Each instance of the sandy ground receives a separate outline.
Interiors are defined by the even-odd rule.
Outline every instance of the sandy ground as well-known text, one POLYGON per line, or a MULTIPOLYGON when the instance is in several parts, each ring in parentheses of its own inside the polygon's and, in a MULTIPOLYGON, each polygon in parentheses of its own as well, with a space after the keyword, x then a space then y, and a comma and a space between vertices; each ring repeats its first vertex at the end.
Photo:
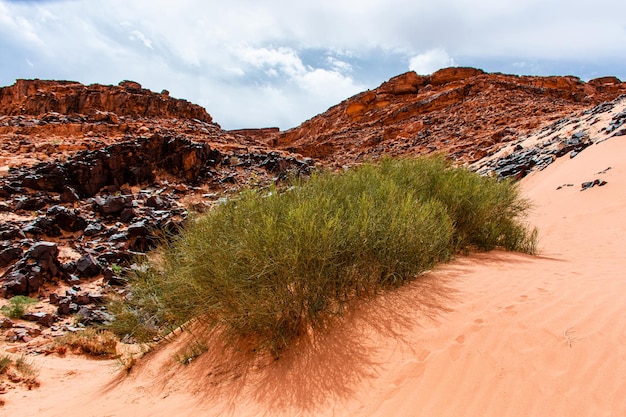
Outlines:
POLYGON ((626 216, 626 138, 615 138, 589 148, 573 159, 563 158, 543 171, 523 179, 522 189, 535 206, 529 221, 540 230, 540 253, 537 257, 496 251, 461 258, 430 273, 413 284, 358 307, 324 337, 305 344, 293 355, 270 364, 251 364, 234 353, 224 355, 217 347, 185 367, 173 360, 176 344, 151 354, 125 377, 115 361, 94 361, 78 358, 34 357, 40 372, 41 388, 31 391, 12 391, 1 396, 7 403, 0 411, 1 416, 224 416, 502 416, 626 416, 626 216), (580 192, 580 183, 598 178, 609 183, 580 192), (565 183, 575 186, 556 189, 565 183))

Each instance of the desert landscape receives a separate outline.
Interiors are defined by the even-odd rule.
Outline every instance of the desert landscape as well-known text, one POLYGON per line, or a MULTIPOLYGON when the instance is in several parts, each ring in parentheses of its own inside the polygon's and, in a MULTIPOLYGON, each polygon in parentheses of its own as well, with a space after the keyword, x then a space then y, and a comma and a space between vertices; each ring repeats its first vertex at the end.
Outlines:
POLYGON ((0 318, 0 355, 29 363, 33 378, 0 378, 0 415, 15 416, 395 416, 620 416, 626 414, 626 283, 623 273, 626 238, 626 84, 613 76, 584 81, 574 77, 547 77, 492 74, 478 69, 450 67, 423 77, 411 71, 343 101, 295 128, 283 132, 276 128, 225 130, 200 106, 143 88, 137 82, 125 81, 116 86, 90 85, 64 81, 22 80, 0 89, 0 210, 2 307, 9 308, 12 296, 29 296, 36 299, 21 319, 0 318), (204 214, 243 190, 285 184, 294 176, 305 177, 317 169, 344 170, 384 156, 409 157, 439 154, 484 176, 515 180, 531 207, 525 222, 539 231, 536 255, 501 250, 458 255, 399 288, 354 303, 328 329, 302 340, 276 358, 225 347, 219 338, 208 339, 205 351, 181 361, 180 354, 191 334, 180 329, 158 343, 142 344, 128 338, 116 342, 117 359, 94 359, 58 347, 54 340, 115 320, 107 301, 129 295, 128 276, 138 269, 136 260, 151 256, 164 230, 175 235, 194 216, 204 214))

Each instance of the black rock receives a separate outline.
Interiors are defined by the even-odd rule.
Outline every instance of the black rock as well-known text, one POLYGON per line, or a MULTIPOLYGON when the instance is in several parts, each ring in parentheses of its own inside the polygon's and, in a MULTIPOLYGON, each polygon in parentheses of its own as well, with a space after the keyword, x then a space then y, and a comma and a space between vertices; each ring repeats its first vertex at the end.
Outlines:
POLYGON ((119 232, 121 233, 116 233, 110 236, 108 239, 109 242, 117 242, 124 241, 128 240, 128 236, 126 232, 119 232))
POLYGON ((57 237, 62 235, 61 231, 59 227, 55 224, 54 220, 43 216, 36 219, 28 224, 22 229, 23 233, 36 236, 42 235, 46 235, 52 237, 57 237))
POLYGON ((127 280, 121 277, 112 270, 112 268, 106 268, 103 272, 103 279, 104 283, 108 284, 108 285, 123 286, 127 284, 127 280))
POLYGON ((68 297, 62 297, 59 301, 57 310, 57 314, 64 316, 68 315, 75 311, 75 309, 76 305, 74 303, 74 309, 71 302, 71 299, 68 297))
POLYGON ((100 293, 93 293, 91 292, 87 294, 87 295, 90 301, 90 303, 97 304, 103 304, 105 300, 105 297, 100 293))
POLYGON ((42 241, 36 243, 26 252, 25 257, 27 258, 39 260, 44 259, 48 257, 52 257, 56 258, 59 254, 59 250, 56 243, 50 242, 42 241))
POLYGON ((581 185, 582 190, 584 190, 590 188, 594 186, 594 182, 593 181, 589 181, 587 182, 583 182, 581 185))
POLYGON ((102 268, 98 262, 91 254, 88 254, 83 256, 78 260, 76 264, 77 270, 80 276, 87 277, 92 277, 97 275, 101 272, 102 268))
POLYGON ((147 224, 146 220, 141 220, 131 224, 127 229, 128 236, 130 237, 147 236, 149 233, 149 228, 147 224))
POLYGON ((596 179, 593 181, 583 182, 581 185, 581 191, 591 188, 596 185, 601 186, 603 186, 607 184, 607 182, 603 180, 597 179, 596 179))
POLYGON ((133 208, 124 208, 120 214, 120 220, 125 223, 127 223, 136 217, 136 213, 133 208))
POLYGON ((121 213, 124 209, 126 205, 127 200, 129 200, 129 197, 123 196, 108 196, 104 198, 102 197, 97 197, 94 199, 95 205, 96 210, 105 215, 113 215, 121 213))
POLYGON ((24 197, 19 199, 16 203, 14 208, 17 212, 19 210, 34 211, 38 210, 46 206, 49 202, 49 200, 43 197, 39 196, 33 196, 29 197, 24 197))
POLYGON ((80 318, 80 322, 84 324, 107 324, 112 322, 114 318, 112 315, 104 311, 98 309, 94 309, 90 307, 84 306, 79 310, 77 314, 80 318))
POLYGON ((62 297, 55 293, 51 293, 49 296, 49 300, 50 304, 54 305, 58 305, 62 297))
POLYGON ((167 205, 164 200, 157 196, 152 195, 146 199, 145 205, 149 207, 155 208, 161 210, 159 209, 163 209, 167 207, 167 205))
POLYGON ((43 312, 37 312, 33 313, 25 313, 21 318, 28 321, 33 321, 45 327, 51 327, 56 320, 56 316, 52 314, 43 312))
POLYGON ((84 218, 80 216, 76 210, 71 210, 59 205, 51 206, 47 211, 47 216, 54 217, 56 224, 63 230, 71 232, 76 232, 85 229, 87 222, 84 218))
POLYGON ((47 281, 55 277, 63 277, 64 275, 57 257, 59 252, 56 244, 49 242, 37 242, 24 255, 24 257, 9 268, 3 277, 4 281, 3 287, 6 294, 25 295, 38 291, 41 286, 47 281))
POLYGON ((77 294, 72 297, 72 301, 78 305, 87 305, 91 303, 90 296, 86 293, 79 293, 81 294, 77 294))
POLYGON ((60 202, 63 203, 72 203, 78 201, 80 198, 75 189, 71 187, 67 186, 63 187, 63 191, 60 196, 60 202))
POLYGON ((16 247, 11 246, 0 249, 0 269, 8 266, 21 257, 22 251, 21 247, 16 247))
POLYGON ((66 274, 72 274, 76 272, 76 261, 70 261, 61 265, 61 270, 66 274))
POLYGON ((21 228, 16 225, 8 223, 0 223, 0 239, 7 239, 11 240, 21 236, 23 237, 25 236, 21 228))
POLYGON ((5 291, 6 296, 11 295, 28 295, 28 279, 26 275, 18 270, 16 271, 12 271, 6 274, 3 278, 3 283, 2 287, 5 291))
POLYGON ((104 228, 103 224, 96 222, 92 222, 94 223, 90 223, 84 228, 83 232, 85 236, 93 236, 101 232, 104 228))

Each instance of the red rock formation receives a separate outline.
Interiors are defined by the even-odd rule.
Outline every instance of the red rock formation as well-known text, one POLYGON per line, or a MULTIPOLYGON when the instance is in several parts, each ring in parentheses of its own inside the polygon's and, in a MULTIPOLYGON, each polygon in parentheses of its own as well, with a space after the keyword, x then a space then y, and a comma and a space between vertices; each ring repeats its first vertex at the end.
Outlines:
POLYGON ((278 127, 271 127, 269 128, 258 128, 240 129, 227 131, 231 134, 237 135, 241 135, 246 137, 256 139, 254 140, 266 141, 270 138, 274 137, 281 132, 278 127))
POLYGON ((446 68, 428 76, 420 76, 411 71, 393 78, 375 89, 357 94, 297 127, 268 140, 271 145, 308 156, 343 164, 382 154, 409 155, 441 151, 463 161, 474 161, 499 149, 502 144, 532 130, 577 111, 626 93, 626 84, 614 77, 604 77, 586 83, 575 77, 544 77, 489 74, 475 68, 446 68))
POLYGON ((171 98, 165 89, 159 94, 143 89, 139 83, 131 81, 121 81, 118 86, 107 86, 96 84, 87 86, 71 81, 18 80, 14 85, 0 89, 0 173, 9 164, 28 165, 87 149, 93 150, 123 141, 156 135, 176 137, 209 144, 217 149, 228 151, 246 150, 252 152, 270 152, 264 142, 266 137, 278 134, 278 128, 245 130, 230 132, 224 131, 202 107, 183 100, 171 98), (21 155, 18 163, 12 155, 21 155))
POLYGON ((117 86, 107 86, 96 84, 86 86, 77 82, 69 81, 25 80, 21 79, 11 86, 0 88, 0 115, 29 115, 36 116, 51 112, 56 112, 64 115, 81 114, 88 115, 100 112, 111 112, 118 116, 127 116, 157 118, 175 118, 196 119, 210 123, 212 119, 205 109, 188 101, 169 97, 169 93, 165 90, 161 95, 142 88, 140 84, 132 81, 123 81, 117 86))

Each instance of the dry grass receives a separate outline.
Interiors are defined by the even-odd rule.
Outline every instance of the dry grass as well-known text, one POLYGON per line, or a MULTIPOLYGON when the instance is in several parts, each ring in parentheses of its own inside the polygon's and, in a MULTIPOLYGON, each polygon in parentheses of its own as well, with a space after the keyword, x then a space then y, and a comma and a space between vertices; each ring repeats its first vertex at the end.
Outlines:
POLYGON ((58 353, 63 354, 68 350, 76 354, 81 354, 98 358, 109 359, 117 357, 117 347, 118 339, 111 331, 91 328, 88 328, 82 331, 73 333, 68 333, 55 341, 54 350, 58 353))
POLYGON ((14 384, 19 384, 25 386, 29 389, 37 388, 40 384, 38 380, 39 372, 37 368, 23 355, 15 359, 9 355, 0 356, 0 379, 5 378, 10 382, 14 384))

